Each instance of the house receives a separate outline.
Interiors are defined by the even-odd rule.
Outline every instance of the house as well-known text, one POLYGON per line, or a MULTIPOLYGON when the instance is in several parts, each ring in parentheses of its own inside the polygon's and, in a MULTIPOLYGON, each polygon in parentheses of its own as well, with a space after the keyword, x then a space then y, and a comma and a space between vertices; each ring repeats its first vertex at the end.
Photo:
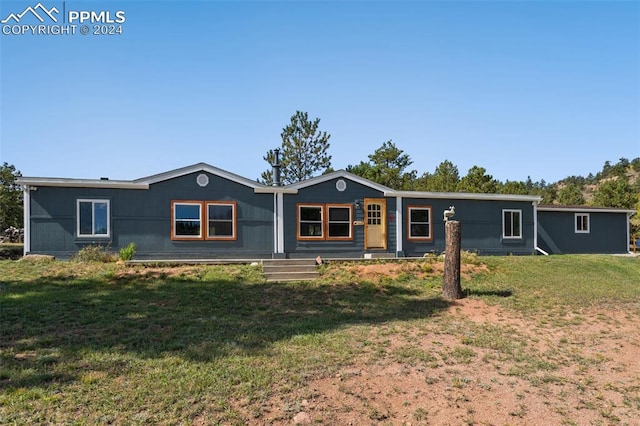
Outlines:
POLYGON ((630 218, 636 212, 633 210, 577 206, 558 206, 538 205, 538 220, 539 248, 548 254, 577 253, 625 253, 629 251, 630 243, 630 218))
POLYGON ((100 244, 116 251, 134 241, 137 247, 136 259, 252 259, 326 257, 356 258, 366 256, 409 257, 442 252, 445 247, 443 211, 455 205, 455 219, 462 223, 462 248, 484 254, 582 253, 588 240, 589 252, 622 253, 628 250, 629 211, 616 209, 567 210, 555 207, 539 207, 540 197, 524 195, 452 193, 398 191, 341 170, 285 186, 267 186, 207 164, 201 163, 132 181, 23 177, 17 180, 24 187, 25 227, 25 253, 54 255, 59 258, 69 258, 84 246, 100 244), (566 214, 572 220, 582 220, 581 232, 567 232, 566 214), (585 225, 589 231, 585 239, 585 225))

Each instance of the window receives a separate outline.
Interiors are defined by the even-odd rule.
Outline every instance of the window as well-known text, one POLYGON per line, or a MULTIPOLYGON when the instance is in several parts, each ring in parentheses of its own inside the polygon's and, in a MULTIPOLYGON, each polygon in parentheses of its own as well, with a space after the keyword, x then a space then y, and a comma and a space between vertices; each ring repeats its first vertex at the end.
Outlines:
POLYGON ((351 206, 342 206, 330 205, 327 206, 328 214, 328 239, 351 239, 351 206))
POLYGON ((110 204, 109 200, 89 200, 81 199, 77 201, 77 233, 78 237, 110 237, 110 204))
POLYGON ((202 215, 202 204, 198 202, 175 202, 172 204, 173 222, 173 233, 172 238, 177 239, 200 239, 202 236, 202 223, 201 219, 202 215))
POLYGON ((575 233, 589 233, 590 231, 590 226, 589 222, 590 218, 588 213, 576 213, 575 216, 575 233))
POLYGON ((203 201, 172 201, 172 239, 177 240, 236 240, 236 202, 203 201))
POLYGON ((431 207, 417 206, 408 206, 408 240, 432 240, 431 231, 431 207))
POLYGON ((299 205, 298 210, 299 238, 304 239, 310 238, 315 239, 323 239, 323 205, 299 205))
POLYGON ((349 204, 335 204, 331 205, 317 204, 310 205, 298 204, 298 239, 303 240, 349 240, 353 238, 352 233, 352 206, 349 204))
POLYGON ((522 238, 522 232, 521 234, 522 224, 522 210, 503 210, 503 238, 508 239, 518 239, 522 238))
POLYGON ((208 222, 207 239, 235 239, 235 203, 225 203, 211 202, 207 204, 207 212, 208 222))

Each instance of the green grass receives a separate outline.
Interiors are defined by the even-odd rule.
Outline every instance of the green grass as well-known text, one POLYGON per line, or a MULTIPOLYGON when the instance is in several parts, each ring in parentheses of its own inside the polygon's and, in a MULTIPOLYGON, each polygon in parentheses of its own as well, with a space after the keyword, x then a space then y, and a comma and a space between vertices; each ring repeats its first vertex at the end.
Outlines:
MULTIPOLYGON (((0 424, 48 423, 191 424, 196 418, 209 423, 238 424, 261 416, 261 403, 278 392, 288 392, 302 386, 310 377, 331 374, 361 356, 380 362, 388 351, 389 337, 415 328, 460 336, 460 345, 440 356, 455 364, 466 364, 479 357, 476 350, 492 350, 495 363, 508 358, 515 366, 504 374, 546 381, 563 361, 532 350, 525 338, 512 329, 488 325, 472 325, 446 319, 441 312, 450 305, 440 298, 440 289, 432 283, 404 277, 402 281, 354 282, 353 276, 346 282, 265 283, 258 269, 250 266, 215 266, 148 268, 109 264, 44 261, 1 261, 0 266, 0 424)), ((587 306, 640 303, 640 259, 597 256, 480 258, 490 270, 463 283, 472 296, 525 313, 540 310, 554 314, 573 312, 587 306)), ((390 358, 416 366, 437 366, 438 353, 408 345, 390 351, 390 358)), ((450 377, 454 386, 465 387, 468 378, 450 377)))

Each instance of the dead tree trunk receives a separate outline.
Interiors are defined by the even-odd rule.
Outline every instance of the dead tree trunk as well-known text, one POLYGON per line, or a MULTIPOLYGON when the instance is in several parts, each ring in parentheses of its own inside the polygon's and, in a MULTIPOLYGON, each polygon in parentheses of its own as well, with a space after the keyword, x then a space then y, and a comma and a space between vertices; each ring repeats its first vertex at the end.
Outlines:
POLYGON ((443 280, 443 297, 448 300, 457 300, 463 297, 460 280, 460 263, 461 241, 461 222, 450 220, 445 223, 445 239, 446 243, 444 275, 443 280))

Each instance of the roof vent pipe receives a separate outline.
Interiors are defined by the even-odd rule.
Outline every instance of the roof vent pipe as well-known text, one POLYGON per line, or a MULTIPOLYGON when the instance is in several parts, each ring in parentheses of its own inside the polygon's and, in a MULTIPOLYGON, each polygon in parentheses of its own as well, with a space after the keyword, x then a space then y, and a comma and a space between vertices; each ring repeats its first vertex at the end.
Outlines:
POLYGON ((279 155, 280 151, 277 147, 274 151, 274 163, 272 164, 273 174, 273 186, 280 186, 282 185, 281 178, 281 167, 279 155))

